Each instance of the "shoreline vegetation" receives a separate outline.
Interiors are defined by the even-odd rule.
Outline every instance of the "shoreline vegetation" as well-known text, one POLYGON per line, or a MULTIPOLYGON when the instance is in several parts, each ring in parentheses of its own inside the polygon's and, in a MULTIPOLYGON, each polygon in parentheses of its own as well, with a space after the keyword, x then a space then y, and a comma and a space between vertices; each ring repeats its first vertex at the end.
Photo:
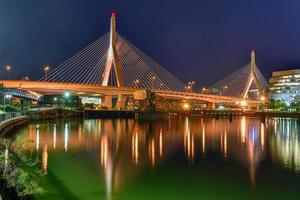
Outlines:
POLYGON ((37 156, 32 153, 26 152, 27 146, 32 144, 32 142, 28 141, 24 143, 15 142, 13 143, 11 139, 0 139, 0 170, 1 176, 0 180, 1 190, 1 194, 3 199, 32 199, 33 194, 43 193, 44 191, 40 183, 43 173, 40 167, 40 162, 37 156))

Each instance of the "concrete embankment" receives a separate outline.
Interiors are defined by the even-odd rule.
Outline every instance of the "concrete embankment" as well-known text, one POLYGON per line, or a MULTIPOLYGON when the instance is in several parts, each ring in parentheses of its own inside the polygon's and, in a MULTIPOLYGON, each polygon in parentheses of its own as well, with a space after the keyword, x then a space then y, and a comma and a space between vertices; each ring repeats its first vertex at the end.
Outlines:
POLYGON ((126 111, 108 110, 85 110, 84 113, 84 117, 89 118, 113 118, 111 119, 120 118, 133 118, 135 117, 135 113, 132 111, 126 111))
POLYGON ((245 116, 248 117, 258 117, 262 118, 269 117, 279 117, 296 118, 300 118, 300 113, 290 112, 273 112, 251 111, 241 111, 221 110, 223 111, 217 110, 204 110, 194 111, 172 112, 151 112, 129 111, 124 111, 102 110, 85 110, 84 113, 84 117, 89 118, 129 118, 141 120, 148 120, 165 119, 176 116, 200 117, 210 118, 235 117, 245 116))
POLYGON ((84 117, 89 118, 107 118, 114 119, 118 118, 133 119, 137 119, 142 120, 144 119, 147 120, 167 118, 171 116, 170 115, 169 112, 144 112, 130 111, 126 111, 108 110, 85 110, 84 113, 84 117))
POLYGON ((24 125, 30 120, 39 120, 58 119, 67 118, 82 117, 83 115, 83 111, 72 110, 66 109, 54 108, 56 109, 45 109, 41 110, 27 111, 23 113, 22 112, 22 116, 9 119, 0 122, 0 137, 8 137, 10 132, 11 133, 15 131, 15 130, 24 125))
POLYGON ((300 113, 292 112, 275 112, 255 111, 234 111, 226 110, 222 111, 216 110, 203 110, 201 111, 194 111, 181 113, 181 115, 185 115, 193 117, 212 117, 216 118, 221 117, 233 117, 238 116, 257 117, 276 117, 295 118, 300 118, 300 113))
POLYGON ((53 108, 53 109, 35 110, 30 111, 26 111, 25 114, 27 117, 28 115, 31 120, 43 120, 54 119, 67 118, 82 117, 83 115, 83 111, 79 110, 66 109, 58 108, 53 108))

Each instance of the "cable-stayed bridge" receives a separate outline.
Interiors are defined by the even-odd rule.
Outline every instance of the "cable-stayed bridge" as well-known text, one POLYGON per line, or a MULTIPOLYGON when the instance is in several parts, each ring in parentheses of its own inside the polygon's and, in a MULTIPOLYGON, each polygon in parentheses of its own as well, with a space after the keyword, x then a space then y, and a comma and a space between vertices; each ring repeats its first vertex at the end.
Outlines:
POLYGON ((116 17, 112 13, 110 31, 82 50, 37 81, 19 81, 5 80, 1 81, 6 88, 16 88, 22 90, 33 92, 37 92, 43 95, 52 94, 58 94, 68 92, 81 96, 103 96, 107 105, 113 96, 118 96, 117 108, 123 108, 126 98, 140 91, 149 90, 155 94, 164 98, 198 101, 208 103, 212 108, 217 103, 237 103, 242 102, 252 104, 259 104, 263 103, 262 95, 267 86, 267 83, 255 64, 255 55, 252 51, 251 58, 251 63, 215 84, 202 93, 194 93, 187 91, 185 84, 180 81, 167 71, 161 66, 146 55, 118 33, 116 31, 116 17))

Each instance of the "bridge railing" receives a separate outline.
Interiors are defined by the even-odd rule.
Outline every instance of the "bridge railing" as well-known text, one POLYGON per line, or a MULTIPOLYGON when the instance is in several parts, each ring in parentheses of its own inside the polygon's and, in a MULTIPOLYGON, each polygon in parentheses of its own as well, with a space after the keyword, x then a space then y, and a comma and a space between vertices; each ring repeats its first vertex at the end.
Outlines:
POLYGON ((53 110, 57 108, 58 107, 39 107, 35 108, 32 108, 27 111, 44 111, 53 110))
POLYGON ((0 126, 10 120, 16 119, 24 116, 25 115, 21 112, 11 112, 7 113, 0 113, 0 126))

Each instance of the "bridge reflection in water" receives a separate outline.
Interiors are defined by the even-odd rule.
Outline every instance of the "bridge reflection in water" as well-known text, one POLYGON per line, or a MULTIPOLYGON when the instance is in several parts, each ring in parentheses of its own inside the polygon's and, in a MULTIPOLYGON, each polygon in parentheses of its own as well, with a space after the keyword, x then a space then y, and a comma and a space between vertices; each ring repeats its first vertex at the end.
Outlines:
MULTIPOLYGON (((42 161, 42 168, 46 173, 49 169, 53 175, 56 170, 62 170, 59 174, 63 173, 63 170, 72 170, 62 165, 64 159, 69 159, 70 167, 77 166, 86 169, 94 170, 93 174, 103 174, 102 179, 107 199, 111 199, 112 194, 117 193, 128 183, 132 182, 145 171, 160 167, 169 162, 184 163, 192 167, 198 163, 209 162, 213 159, 220 160, 222 165, 237 163, 239 169, 244 169, 252 188, 256 186, 258 168, 264 165, 264 161, 269 160, 279 166, 298 173, 300 172, 300 143, 298 129, 298 121, 290 119, 269 119, 264 122, 260 120, 243 117, 231 120, 225 119, 180 118, 163 121, 139 123, 133 120, 110 120, 92 119, 69 121, 57 121, 32 124, 21 130, 17 136, 16 141, 32 140, 33 142, 29 149, 38 153, 42 161)), ((90 176, 90 172, 83 171, 82 176, 90 176)), ((60 176, 60 181, 65 181, 60 176)), ((75 176, 79 174, 71 174, 75 176)))

